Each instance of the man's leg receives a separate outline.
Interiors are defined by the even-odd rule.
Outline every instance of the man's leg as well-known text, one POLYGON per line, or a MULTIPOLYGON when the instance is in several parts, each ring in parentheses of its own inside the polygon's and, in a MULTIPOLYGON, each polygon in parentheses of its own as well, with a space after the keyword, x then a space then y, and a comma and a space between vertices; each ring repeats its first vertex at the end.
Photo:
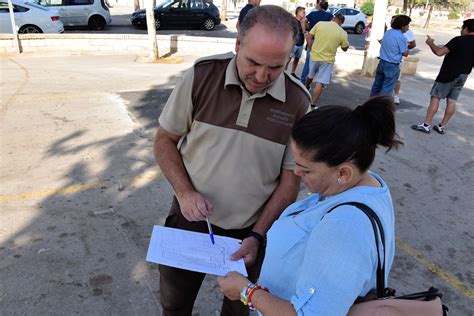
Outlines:
POLYGON ((313 90, 312 95, 312 105, 316 105, 319 98, 321 94, 323 89, 323 85, 321 83, 317 82, 313 90))
POLYGON ((380 95, 392 96, 393 90, 398 78, 400 73, 400 69, 399 65, 392 64, 388 63, 385 63, 384 68, 384 78, 380 92, 380 95))
POLYGON ((439 108, 440 98, 433 96, 431 96, 430 101, 425 118, 424 123, 427 125, 431 125, 432 123, 432 121, 439 108))
MULTIPOLYGON (((160 280, 160 293, 161 303, 163 310, 163 315, 168 316, 191 316, 194 303, 204 278, 206 274, 160 265, 159 264, 160 280)), ((165 222, 166 227, 178 228, 192 231, 207 232, 207 224, 204 222, 188 222, 182 215, 176 198, 174 198, 171 206, 170 213, 165 222)))
POLYGON ((310 49, 307 49, 306 52, 305 64, 304 65, 301 76, 301 81, 305 86, 306 84, 306 79, 308 75, 310 63, 310 49))
POLYGON ((371 90, 370 96, 372 97, 380 94, 384 78, 383 65, 382 67, 381 63, 380 61, 377 67, 373 84, 371 90))
POLYGON ((456 100, 450 99, 448 97, 446 103, 446 107, 443 118, 441 122, 441 126, 444 127, 448 124, 449 120, 451 119, 454 114, 456 110, 456 100))
POLYGON ((299 62, 300 57, 299 59, 299 57, 294 57, 292 65, 292 69, 291 73, 294 74, 296 73, 297 66, 299 62))

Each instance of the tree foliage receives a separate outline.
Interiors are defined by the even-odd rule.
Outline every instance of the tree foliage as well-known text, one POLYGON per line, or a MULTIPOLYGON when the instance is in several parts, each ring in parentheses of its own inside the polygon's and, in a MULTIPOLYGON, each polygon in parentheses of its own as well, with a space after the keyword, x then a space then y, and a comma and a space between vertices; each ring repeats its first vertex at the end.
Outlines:
POLYGON ((363 4, 360 9, 364 14, 368 16, 372 16, 374 12, 374 6, 375 4, 373 0, 369 0, 363 4))

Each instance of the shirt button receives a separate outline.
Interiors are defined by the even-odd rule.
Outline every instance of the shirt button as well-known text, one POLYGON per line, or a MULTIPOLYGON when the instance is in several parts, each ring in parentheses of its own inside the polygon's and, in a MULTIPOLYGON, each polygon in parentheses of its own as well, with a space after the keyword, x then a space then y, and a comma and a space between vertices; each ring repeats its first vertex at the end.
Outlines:
POLYGON ((309 290, 310 294, 314 294, 315 290, 314 288, 310 288, 309 290))

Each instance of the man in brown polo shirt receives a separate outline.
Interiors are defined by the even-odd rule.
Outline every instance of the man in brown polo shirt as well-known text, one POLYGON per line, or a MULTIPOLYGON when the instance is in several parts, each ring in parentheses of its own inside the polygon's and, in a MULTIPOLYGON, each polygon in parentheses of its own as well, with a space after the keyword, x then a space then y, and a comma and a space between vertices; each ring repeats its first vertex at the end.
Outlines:
MULTIPOLYGON (((244 258, 250 278, 256 282, 263 258, 266 232, 285 208, 295 200, 299 189, 299 181, 293 173, 294 163, 289 144, 292 126, 308 111, 310 96, 304 87, 295 79, 283 72, 298 29, 291 14, 276 6, 261 6, 250 11, 242 23, 236 42, 236 55, 231 53, 199 59, 183 76, 171 94, 159 119, 160 126, 153 146, 157 162, 174 189, 175 197, 165 226, 207 233, 206 217, 212 223, 214 234, 243 239, 240 249, 232 256, 233 260, 244 258)), ((160 265, 160 294, 164 315, 191 315, 195 299, 204 278, 204 274, 160 265)), ((221 315, 248 315, 248 308, 239 301, 230 301, 224 297, 221 315)))

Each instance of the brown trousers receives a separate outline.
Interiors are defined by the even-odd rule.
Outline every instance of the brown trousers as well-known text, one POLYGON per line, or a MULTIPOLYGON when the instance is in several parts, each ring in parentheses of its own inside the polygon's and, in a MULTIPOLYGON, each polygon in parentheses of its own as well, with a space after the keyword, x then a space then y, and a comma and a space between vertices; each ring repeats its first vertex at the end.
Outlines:
MULTIPOLYGON (((160 294, 163 311, 163 316, 191 316, 194 303, 205 276, 205 274, 161 265, 159 265, 160 277, 160 294)), ((170 211, 165 223, 166 227, 177 228, 197 232, 208 233, 207 223, 205 221, 195 222, 190 222, 185 219, 181 212, 176 198, 174 197, 170 211)), ((248 307, 244 305, 238 300, 232 301, 224 297, 221 312, 221 316, 244 316, 249 315, 248 307)), ((247 237, 253 226, 241 229, 226 230, 212 224, 213 234, 240 239, 247 237)), ((264 255, 264 249, 260 249, 255 264, 247 268, 249 279, 255 283, 259 275, 264 255)))

